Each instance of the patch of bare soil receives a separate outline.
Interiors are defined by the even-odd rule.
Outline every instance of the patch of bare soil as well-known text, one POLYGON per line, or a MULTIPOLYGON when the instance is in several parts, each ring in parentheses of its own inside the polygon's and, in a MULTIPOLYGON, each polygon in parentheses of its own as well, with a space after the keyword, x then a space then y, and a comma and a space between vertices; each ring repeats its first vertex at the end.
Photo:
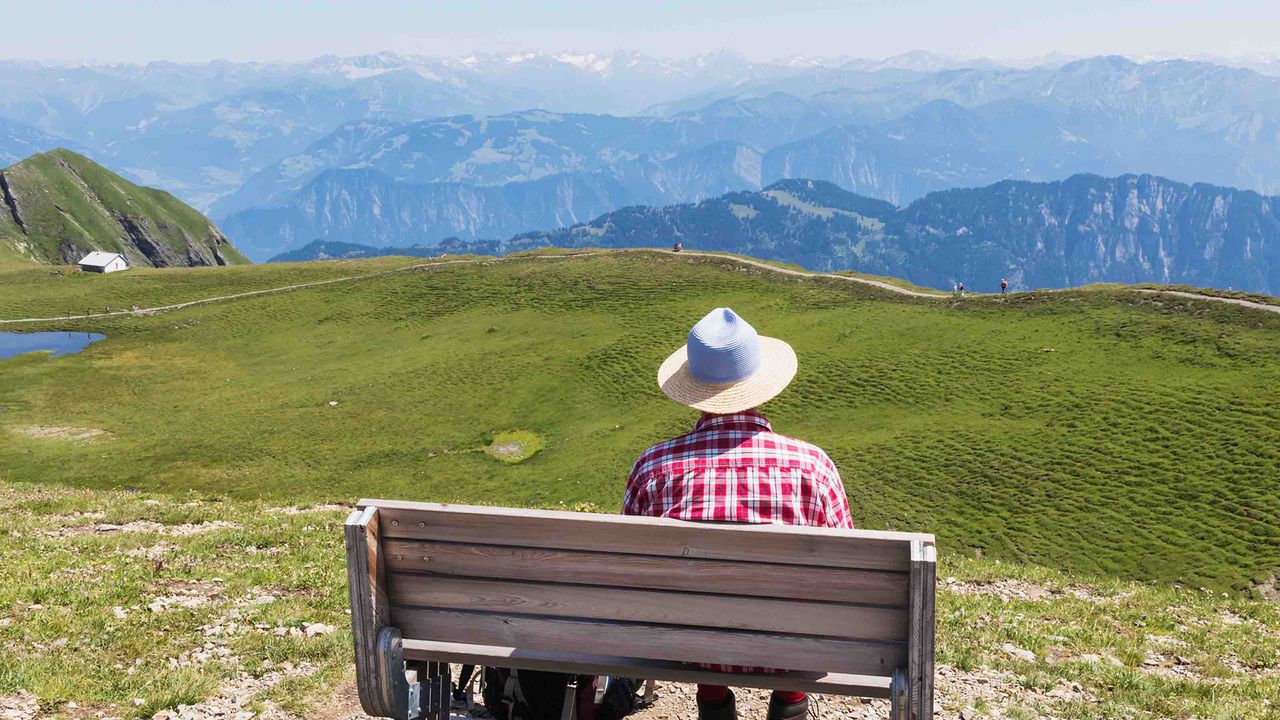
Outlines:
POLYGON ((1270 602, 1280 604, 1280 580, 1275 573, 1271 573, 1267 580, 1254 586, 1263 598, 1270 602))
POLYGON ((301 507, 292 506, 273 508, 269 508, 266 512, 272 514, 292 515, 307 514, 340 511, 349 511, 352 509, 348 506, 335 504, 323 504, 311 506, 301 507))
MULTIPOLYGON (((940 664, 937 676, 935 715, 939 720, 968 720, 981 717, 1022 717, 1046 720, 1060 716, 1058 708, 1065 703, 1095 703, 1097 699, 1078 683, 1062 680, 1048 691, 1024 686, 1013 673, 983 668, 971 671, 962 671, 940 664)), ((810 718, 825 720, 883 720, 889 713, 889 701, 829 695, 812 695, 810 718)), ((655 703, 631 716, 639 720, 696 720, 696 685, 677 683, 658 683, 655 703)), ((349 681, 340 686, 334 695, 319 705, 311 715, 319 720, 363 720, 367 717, 360 707, 354 683, 349 681)), ((770 691, 739 688, 734 690, 739 718, 743 720, 761 720, 766 716, 770 691)), ((471 720, 491 717, 481 705, 470 710, 455 706, 451 713, 452 720, 471 720)))
POLYGON ((220 520, 197 523, 187 523, 170 525, 148 520, 138 520, 123 524, 104 523, 76 524, 45 532, 48 537, 67 537, 92 534, 101 535, 116 533, 150 533, 173 537, 183 537, 239 527, 236 523, 220 520))
POLYGON ((260 713, 255 714, 247 708, 258 697, 288 678, 309 675, 315 672, 315 667, 306 663, 298 665, 286 662, 281 665, 279 670, 272 670, 260 676, 254 676, 246 672, 240 672, 234 681, 223 687, 218 695, 193 705, 180 705, 176 710, 163 710, 155 714, 154 720, 245 720, 256 717, 265 720, 288 720, 294 717, 269 700, 262 701, 260 713))
POLYGON ((14 695, 0 696, 0 720, 34 720, 39 709, 37 698, 33 695, 23 692, 14 695))
POLYGON ((166 542, 161 542, 155 545, 139 547, 130 550, 125 554, 131 558, 139 558, 154 561, 162 560, 180 549, 179 546, 166 542))
POLYGON ((146 609, 153 613, 160 613, 177 608, 195 608, 205 606, 221 597, 221 590, 216 584, 205 582, 181 581, 167 581, 157 585, 160 593, 147 604, 146 609))
POLYGON ((524 444, 520 442, 506 442, 504 443, 497 443, 490 446, 490 450, 494 454, 504 458, 513 458, 521 456, 524 452, 524 444))
POLYGON ((10 429, 13 433, 30 439, 51 440, 61 440, 83 445, 94 444, 104 439, 109 434, 106 430, 95 428, 86 428, 66 426, 36 426, 17 426, 10 429))
POLYGON ((1004 602, 1017 601, 1040 601, 1057 599, 1068 597, 1089 601, 1101 601, 1109 598, 1095 593, 1087 587, 1075 585, 1060 587, 1047 586, 1020 580, 1004 579, 989 581, 960 581, 954 578, 947 578, 944 585, 947 590, 962 595, 986 595, 998 597, 1004 602))

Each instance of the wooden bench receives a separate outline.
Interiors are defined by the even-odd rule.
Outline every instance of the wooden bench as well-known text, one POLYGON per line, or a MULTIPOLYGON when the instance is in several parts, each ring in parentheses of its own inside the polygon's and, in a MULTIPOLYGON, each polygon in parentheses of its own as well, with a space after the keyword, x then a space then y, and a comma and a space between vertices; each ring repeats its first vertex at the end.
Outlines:
POLYGON ((893 720, 929 720, 933 709, 935 552, 933 535, 764 525, 694 523, 663 519, 363 499, 344 525, 359 696, 367 714, 404 720, 422 716, 448 720, 450 663, 886 698, 890 698, 893 720), (690 663, 789 668, 781 674, 726 673, 704 669, 690 663))

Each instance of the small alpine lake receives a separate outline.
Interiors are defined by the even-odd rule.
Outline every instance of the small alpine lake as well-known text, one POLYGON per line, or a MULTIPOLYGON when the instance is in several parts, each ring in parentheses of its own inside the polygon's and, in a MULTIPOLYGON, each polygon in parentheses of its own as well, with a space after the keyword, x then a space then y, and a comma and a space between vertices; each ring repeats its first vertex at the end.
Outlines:
POLYGON ((104 334, 80 332, 22 332, 0 331, 0 360, 32 352, 49 352, 52 356, 75 354, 92 344, 106 338, 104 334))

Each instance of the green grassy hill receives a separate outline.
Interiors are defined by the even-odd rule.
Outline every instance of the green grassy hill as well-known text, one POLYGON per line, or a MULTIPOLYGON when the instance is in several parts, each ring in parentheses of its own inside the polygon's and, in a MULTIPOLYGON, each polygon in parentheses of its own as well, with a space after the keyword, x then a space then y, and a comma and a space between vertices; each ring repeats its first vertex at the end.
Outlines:
POLYGON ((555 254, 498 260, 468 259, 447 266, 411 258, 86 275, 0 261, 0 320, 60 315, 63 308, 150 307, 308 283, 324 284, 147 314, 0 325, 0 330, 95 330, 109 336, 77 356, 0 359, 0 515, 0 703, 0 712, 141 718, 188 703, 197 718, 247 709, 275 717, 355 717, 340 526, 344 503, 361 496, 613 510, 634 456, 650 443, 688 429, 694 414, 664 400, 653 383, 658 364, 709 306, 731 304, 764 332, 791 340, 802 362, 794 386, 766 409, 778 429, 826 446, 841 468, 858 525, 934 531, 941 541, 938 643, 940 716, 978 718, 1273 718, 1280 681, 1280 608, 1274 578, 1280 559, 1280 314, 1113 287, 995 297, 916 299, 845 280, 795 277, 721 258, 643 252, 555 254))
POLYGON ((248 262, 207 218, 166 192, 134 185, 92 161, 69 150, 61 149, 36 155, 0 171, 0 260, 26 259, 58 264, 72 264, 92 249, 124 253, 131 265, 161 267, 235 264, 248 262))
MULTIPOLYGON (((763 331, 794 343, 801 367, 793 387, 766 408, 778 429, 824 445, 841 468, 859 526, 936 531, 945 552, 1038 563, 1072 571, 1245 590, 1274 576, 1280 559, 1280 316, 1202 301, 1108 289, 965 299, 911 299, 842 280, 788 277, 722 259, 639 253, 584 256, 534 257, 423 269, 163 313, 18 326, 22 329, 94 329, 109 338, 72 357, 25 356, 0 362, 0 479, 14 482, 181 491, 288 502, 348 501, 360 496, 612 510, 636 453, 655 441, 687 430, 695 417, 662 397, 653 383, 658 364, 709 307, 731 305, 763 331), (545 446, 523 462, 509 463, 484 450, 500 433, 531 432, 545 446)), ((192 271, 76 281, 29 268, 0 275, 0 310, 10 319, 62 304, 80 307, 101 290, 116 307, 190 299, 195 278, 213 295, 223 274, 192 271), (36 302, 26 299, 34 284, 46 288, 36 302)), ((251 267, 228 275, 231 291, 384 270, 415 260, 251 267)))

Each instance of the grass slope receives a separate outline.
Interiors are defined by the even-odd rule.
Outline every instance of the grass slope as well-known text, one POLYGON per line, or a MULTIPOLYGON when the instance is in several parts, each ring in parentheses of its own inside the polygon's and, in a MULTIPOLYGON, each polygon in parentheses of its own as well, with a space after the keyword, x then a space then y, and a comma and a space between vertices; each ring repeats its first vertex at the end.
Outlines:
MULTIPOLYGON (((656 367, 698 317, 717 304, 733 306, 765 333, 792 341, 802 361, 794 386, 766 409, 780 431, 810 439, 828 449, 842 471, 859 526, 936 531, 944 553, 1033 562, 1076 572, 1182 582, 1193 587, 1246 588, 1280 569, 1280 435, 1280 318, 1231 306, 1112 290, 953 300, 913 300, 846 282, 781 276, 721 259, 633 253, 554 258, 538 257, 446 267, 184 310, 173 314, 49 325, 107 332, 108 340, 72 357, 27 356, 0 362, 0 478, 12 482, 179 491, 289 503, 352 500, 360 495, 532 506, 616 508, 629 466, 641 448, 689 428, 694 415, 662 398, 653 382, 656 367), (546 446, 524 462, 509 465, 475 450, 516 429, 545 438, 546 446), (106 433, 83 442, 47 428, 100 429, 106 433)), ((159 278, 138 287, 153 301, 188 290, 159 278)), ((275 277, 312 272, 311 266, 280 266, 275 277)), ((24 305, 0 288, 0 308, 24 305)), ((122 288, 113 303, 134 302, 122 288)))
POLYGON ((189 246, 198 245, 210 250, 220 241, 219 252, 228 263, 248 263, 247 259, 229 244, 205 216, 166 192, 132 184, 89 159, 65 149, 41 153, 0 171, 19 210, 20 224, 7 207, 0 209, 0 244, 10 256, 19 255, 49 263, 63 263, 68 245, 80 254, 95 249, 125 253, 133 265, 145 262, 135 244, 129 241, 122 220, 138 224, 154 240, 184 259, 189 254, 189 246))

